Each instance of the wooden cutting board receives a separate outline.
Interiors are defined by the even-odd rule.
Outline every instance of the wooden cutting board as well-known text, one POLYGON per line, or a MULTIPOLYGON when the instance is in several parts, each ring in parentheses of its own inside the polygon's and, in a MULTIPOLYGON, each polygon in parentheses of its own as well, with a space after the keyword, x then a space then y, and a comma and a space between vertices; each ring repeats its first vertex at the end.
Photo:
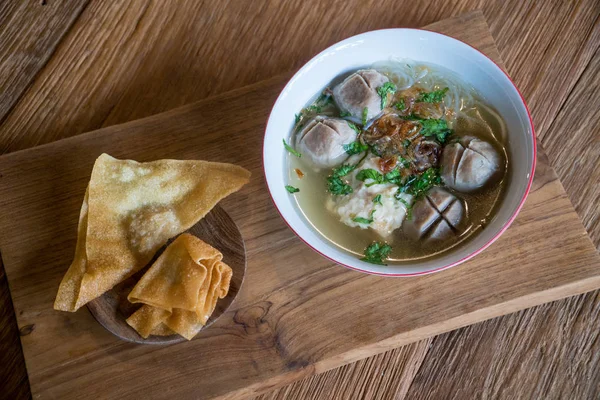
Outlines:
MULTIPOLYGON (((397 279, 369 276, 337 266, 310 250, 287 228, 270 201, 262 173, 261 154, 263 132, 270 109, 289 74, 158 115, 0 157, 0 248, 15 308, 33 396, 37 399, 102 398, 185 398, 246 397, 337 366, 423 338, 517 310, 600 287, 600 259, 541 148, 532 193, 515 222, 495 244, 469 262, 455 268, 424 277, 397 279), (201 159, 237 163, 253 171, 250 185, 220 203, 239 226, 247 245, 247 274, 239 296, 226 314, 193 341, 166 346, 144 346, 120 341, 97 323, 85 308, 74 314, 54 311, 52 307, 58 285, 74 254, 79 209, 94 161, 103 151, 117 157, 147 161, 162 158, 201 159)), ((427 28, 462 39, 501 62, 482 14, 473 13, 434 24, 427 28)))

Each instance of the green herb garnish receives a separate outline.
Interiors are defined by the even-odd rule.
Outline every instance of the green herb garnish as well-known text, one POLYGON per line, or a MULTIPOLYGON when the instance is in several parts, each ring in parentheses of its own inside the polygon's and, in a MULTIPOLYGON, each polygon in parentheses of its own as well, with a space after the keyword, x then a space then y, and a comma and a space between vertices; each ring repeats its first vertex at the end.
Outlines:
POLYGON ((386 243, 378 242, 372 242, 364 251, 364 256, 361 260, 371 263, 381 265, 385 265, 384 261, 392 251, 392 247, 386 243))
POLYGON ((362 113, 362 125, 364 126, 366 125, 368 121, 367 116, 368 118, 368 107, 364 107, 362 113))
POLYGON ((410 114, 406 116, 400 116, 401 119, 408 120, 420 121, 424 119, 417 115, 413 113, 410 114))
POLYGON ((299 157, 299 159, 302 155, 286 143, 285 139, 283 139, 283 143, 286 150, 297 157, 299 157))
POLYGON ((330 94, 323 92, 313 103, 304 109, 305 110, 309 112, 312 112, 321 113, 323 108, 327 106, 332 103, 332 97, 330 94))
POLYGON ((404 199, 397 195, 396 198, 405 206, 407 213, 406 212, 406 217, 410 220, 412 217, 412 205, 411 205, 404 199))
POLYGON ((374 221, 361 217, 356 217, 352 219, 355 222, 363 224, 369 224, 374 221))
POLYGON ((342 145, 344 149, 348 155, 353 155, 361 153, 369 149, 369 146, 365 144, 360 143, 359 141, 356 141, 349 144, 342 145))
POLYGON ((356 165, 345 164, 337 168, 333 169, 332 174, 327 179, 328 185, 328 189, 332 194, 337 195, 346 195, 353 192, 352 187, 343 180, 341 178, 346 175, 353 171, 356 167, 356 165))
POLYGON ((423 136, 428 137, 432 137, 436 139, 440 144, 444 144, 448 138, 453 132, 448 126, 446 120, 442 119, 428 119, 420 117, 413 113, 411 115, 399 117, 405 120, 409 120, 418 121, 421 125, 422 128, 420 132, 423 136))
POLYGON ((352 129, 358 134, 362 133, 361 132, 361 130, 353 123, 349 121, 346 121, 347 123, 350 127, 352 129))
POLYGON ((420 94, 416 101, 418 102, 433 103, 437 103, 442 101, 446 93, 446 92, 450 89, 446 87, 446 88, 430 92, 424 92, 420 93, 420 94))
MULTIPOLYGON (((368 168, 361 170, 357 173, 356 178, 357 179, 363 182, 370 178, 373 182, 365 185, 369 187, 375 184, 391 183, 392 184, 400 185, 402 181, 401 173, 397 168, 385 174, 382 174, 376 170, 368 168)), ((400 159, 404 161, 404 159, 400 159)))
POLYGON ((400 193, 407 193, 419 198, 426 193, 426 192, 434 186, 442 184, 442 180, 440 174, 439 169, 431 167, 422 174, 420 175, 411 175, 400 187, 400 191, 396 195, 397 200, 400 193))
POLYGON ((381 201, 382 196, 380 195, 382 194, 378 194, 378 195, 374 197, 373 202, 375 204, 383 205, 381 201))
POLYGON ((379 157, 382 157, 382 155, 376 147, 377 146, 370 146, 371 153, 379 157))
POLYGON ((391 94, 393 95, 396 91, 397 89, 396 85, 392 82, 387 82, 381 86, 377 88, 377 92, 381 98, 381 108, 384 109, 387 103, 388 95, 391 94))
POLYGON ((448 136, 452 134, 452 130, 448 128, 446 120, 440 119, 425 119, 420 121, 422 128, 420 132, 423 136, 428 137, 434 137, 439 143, 443 144, 447 141, 448 136))
POLYGON ((403 142, 403 144, 404 148, 408 148, 411 144, 411 141, 409 139, 405 139, 403 142))
POLYGON ((332 176, 341 177, 342 177, 348 174, 353 171, 356 167, 356 165, 344 164, 339 167, 332 170, 332 176))
POLYGON ((381 173, 375 170, 370 168, 360 170, 357 174, 355 178, 363 182, 370 178, 373 182, 366 184, 367 188, 375 184, 381 184, 385 182, 384 177, 381 173))
POLYGON ((288 192, 291 193, 296 193, 300 191, 299 189, 290 185, 286 185, 285 187, 288 192))
POLYGON ((403 98, 394 104, 394 106, 395 108, 401 111, 402 111, 406 109, 405 100, 403 98))
POLYGON ((402 178, 399 169, 396 168, 391 171, 385 174, 383 179, 387 182, 394 184, 400 184, 402 178))
POLYGON ((343 118, 350 116, 351 116, 351 113, 346 111, 342 111, 341 113, 340 111, 340 117, 343 118))
POLYGON ((331 94, 323 92, 317 99, 314 104, 318 106, 325 106, 331 104, 333 99, 331 95, 331 94))
POLYGON ((369 215, 369 218, 357 217, 353 218, 352 220, 355 222, 363 224, 367 224, 367 225, 373 222, 373 217, 375 210, 372 210, 369 215))
POLYGON ((352 193, 353 191, 352 187, 348 184, 338 177, 331 176, 327 178, 328 184, 328 190, 334 195, 346 195, 352 193))
POLYGON ((302 119, 304 117, 309 117, 315 114, 319 114, 322 112, 324 107, 326 107, 333 102, 332 95, 325 90, 311 105, 304 108, 297 114, 295 114, 295 121, 296 129, 298 129, 302 126, 298 126, 298 124, 302 119))

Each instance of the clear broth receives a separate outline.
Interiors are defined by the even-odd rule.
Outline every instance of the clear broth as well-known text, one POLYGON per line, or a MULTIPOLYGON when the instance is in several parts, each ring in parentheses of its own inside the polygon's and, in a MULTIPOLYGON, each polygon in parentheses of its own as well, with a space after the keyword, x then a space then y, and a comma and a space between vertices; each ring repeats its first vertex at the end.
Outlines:
MULTIPOLYGON (((452 248, 465 243, 484 228, 494 216, 504 194, 508 177, 509 158, 505 148, 506 133, 504 123, 496 112, 474 93, 470 107, 461 109, 453 125, 454 132, 458 136, 471 135, 485 140, 493 145, 503 157, 505 170, 501 181, 479 192, 472 194, 457 192, 447 187, 446 189, 465 201, 469 225, 460 236, 444 242, 430 243, 411 239, 404 234, 402 227, 394 231, 389 237, 383 238, 372 230, 348 226, 340 221, 339 216, 328 210, 325 205, 328 197, 332 195, 326 189, 327 178, 331 172, 330 168, 318 171, 308 165, 300 158, 288 155, 288 184, 301 189, 294 197, 298 208, 312 227, 326 239, 340 248, 359 257, 363 256, 364 249, 374 241, 387 241, 393 248, 386 262, 394 264, 408 263, 415 260, 438 256, 452 248), (302 173, 302 177, 296 172, 298 168, 302 173)), ((339 78, 333 82, 331 87, 341 79, 339 78)))

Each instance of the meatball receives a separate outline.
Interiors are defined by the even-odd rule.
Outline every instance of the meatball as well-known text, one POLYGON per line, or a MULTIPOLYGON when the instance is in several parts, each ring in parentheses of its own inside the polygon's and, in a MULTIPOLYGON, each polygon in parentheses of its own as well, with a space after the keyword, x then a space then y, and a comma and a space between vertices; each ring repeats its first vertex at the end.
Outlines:
POLYGON ((503 164, 501 155, 498 152, 490 143, 474 137, 467 136, 460 138, 459 142, 446 145, 442 155, 442 171, 441 175, 444 181, 447 186, 461 192, 474 192, 497 180, 502 176, 503 170, 503 164))
POLYGON ((354 117, 361 120, 363 116, 363 110, 367 108, 367 120, 371 120, 382 111, 381 104, 382 100, 380 96, 377 92, 378 88, 390 80, 384 75, 372 69, 360 70, 352 74, 334 88, 333 93, 333 98, 341 111, 350 113, 354 117))
POLYGON ((296 149, 314 165, 319 168, 328 168, 333 167, 343 162, 348 156, 343 146, 349 144, 356 140, 357 134, 350 126, 347 121, 340 119, 317 116, 306 124, 306 126, 297 134, 296 141, 296 149))
POLYGON ((463 202, 451 193, 439 187, 434 187, 428 191, 426 195, 414 203, 412 210, 412 217, 405 222, 403 228, 405 233, 410 237, 416 240, 439 241, 451 238, 459 234, 466 222, 466 211, 463 202))

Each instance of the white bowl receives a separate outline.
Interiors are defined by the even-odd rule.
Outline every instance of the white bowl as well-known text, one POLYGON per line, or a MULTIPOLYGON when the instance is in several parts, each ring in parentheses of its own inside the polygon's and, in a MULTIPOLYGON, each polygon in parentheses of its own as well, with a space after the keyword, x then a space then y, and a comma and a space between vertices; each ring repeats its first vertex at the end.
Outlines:
POLYGON ((276 207, 289 226, 305 243, 324 256, 346 267, 365 272, 388 276, 416 276, 442 270, 459 264, 473 257, 493 243, 509 226, 521 208, 531 187, 535 168, 536 152, 534 128, 526 105, 518 90, 507 74, 490 59, 474 48, 456 39, 429 31, 414 29, 389 29, 369 32, 346 39, 326 49, 312 59, 297 72, 285 87, 274 105, 267 124, 263 148, 263 160, 267 185, 276 207), (507 149, 511 163, 508 172, 509 178, 505 196, 495 216, 486 228, 465 244, 454 248, 435 258, 422 260, 408 265, 374 265, 360 260, 355 256, 337 247, 314 230, 298 209, 294 199, 285 189, 287 179, 286 152, 282 145, 282 139, 288 139, 294 124, 294 115, 338 75, 364 67, 392 57, 397 57, 438 64, 455 72, 465 81, 473 86, 483 98, 497 110, 505 120, 508 131, 507 149))

